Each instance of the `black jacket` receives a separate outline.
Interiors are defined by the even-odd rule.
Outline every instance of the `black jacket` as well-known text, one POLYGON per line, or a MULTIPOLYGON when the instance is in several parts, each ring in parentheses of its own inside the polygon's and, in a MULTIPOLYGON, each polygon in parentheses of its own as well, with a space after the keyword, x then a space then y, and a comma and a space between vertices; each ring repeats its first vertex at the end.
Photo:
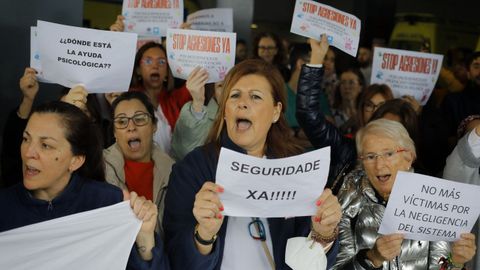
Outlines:
POLYGON ((331 160, 329 176, 326 186, 332 189, 333 193, 337 194, 341 184, 343 176, 355 166, 357 155, 354 141, 343 136, 339 130, 332 124, 326 120, 324 114, 319 109, 321 106, 320 99, 322 91, 321 86, 324 75, 324 68, 311 67, 304 65, 302 68, 297 90, 297 107, 296 116, 299 124, 314 147, 317 149, 329 146, 331 147, 331 160))
POLYGON ((23 133, 29 119, 21 119, 17 114, 18 107, 9 113, 4 129, 1 157, 1 179, 3 179, 3 186, 0 180, 0 188, 12 186, 22 181, 23 177, 22 166, 22 161, 20 152, 20 148, 23 138, 23 133))

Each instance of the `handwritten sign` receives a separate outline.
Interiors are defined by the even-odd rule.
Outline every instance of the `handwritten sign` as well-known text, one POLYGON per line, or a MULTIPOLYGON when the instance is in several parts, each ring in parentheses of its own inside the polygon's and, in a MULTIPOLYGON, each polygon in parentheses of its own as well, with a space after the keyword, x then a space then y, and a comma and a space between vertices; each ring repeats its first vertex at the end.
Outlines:
POLYGON ((434 241, 452 241, 460 239, 460 233, 470 232, 478 217, 480 212, 480 206, 478 203, 478 194, 480 194, 480 186, 461 183, 446 180, 429 176, 405 172, 398 172, 380 228, 378 233, 385 234, 389 234, 398 232, 404 234, 406 239, 434 241))
POLYGON ((46 83, 51 83, 43 77, 43 75, 40 58, 40 53, 38 49, 38 40, 37 27, 35 26, 31 26, 33 27, 30 27, 31 32, 30 41, 30 67, 34 68, 37 72, 36 77, 38 81, 46 83))
POLYGON ((290 32, 303 36, 319 40, 321 34, 327 34, 328 38, 330 44, 347 53, 355 57, 357 53, 360 36, 361 22, 356 16, 341 11, 332 7, 316 2, 308 0, 296 0, 291 28, 290 32))
POLYGON ((206 69, 209 73, 208 83, 222 81, 225 77, 227 73, 234 65, 236 41, 236 33, 231 33, 204 31, 173 29, 168 29, 167 36, 167 48, 169 65, 174 76, 183 79, 187 79, 190 73, 195 67, 200 66, 206 69))
POLYGON ((95 93, 127 91, 129 87, 134 62, 137 34, 118 32, 97 30, 63 25, 41 21, 38 21, 37 26, 39 59, 43 77, 48 81, 57 83, 67 87, 71 87, 82 83, 89 92, 95 93))
POLYGON ((423 105, 426 104, 433 90, 442 66, 443 57, 442 55, 401 50, 376 47, 374 50, 374 54, 372 68, 371 83, 386 84, 391 87, 395 97, 400 97, 406 95, 412 96, 423 105))
POLYGON ((214 8, 212 9, 208 9, 200 10, 187 16, 187 22, 191 24, 191 29, 196 30, 202 30, 222 32, 233 32, 233 10, 230 8, 214 8))
POLYGON ((124 24, 125 24, 125 32, 133 32, 145 36, 166 36, 166 30, 169 28, 179 28, 183 20, 184 5, 183 0, 124 0, 122 7, 122 14, 125 18, 124 24))
POLYGON ((293 157, 277 159, 266 159, 258 158, 222 148, 216 174, 216 183, 224 187, 224 192, 219 196, 224 208, 225 215, 234 216, 263 217, 283 217, 306 216, 314 215, 316 211, 315 201, 323 191, 328 176, 330 160, 330 146, 293 157))

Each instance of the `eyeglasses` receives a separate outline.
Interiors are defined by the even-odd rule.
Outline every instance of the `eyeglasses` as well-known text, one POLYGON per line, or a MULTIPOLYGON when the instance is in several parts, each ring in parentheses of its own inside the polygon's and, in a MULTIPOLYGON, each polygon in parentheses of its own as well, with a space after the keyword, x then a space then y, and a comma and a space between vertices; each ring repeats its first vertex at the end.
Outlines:
POLYGON ((347 86, 353 86, 359 83, 357 82, 359 81, 353 80, 341 80, 340 83, 340 85, 347 86))
POLYGON ((160 66, 162 66, 166 64, 167 62, 167 60, 163 58, 151 59, 153 58, 148 57, 146 58, 141 59, 141 63, 148 66, 153 64, 154 62, 154 61, 160 66))
POLYGON ((386 102, 380 102, 379 104, 375 104, 371 102, 366 102, 364 105, 364 110, 367 112, 372 112, 376 111, 376 109, 383 105, 386 102))
POLYGON ((252 238, 256 240, 266 241, 266 237, 265 228, 263 222, 258 218, 252 218, 252 220, 248 225, 249 233, 252 238))
POLYGON ((263 51, 264 50, 270 51, 275 50, 278 48, 275 46, 259 46, 258 49, 263 51))
POLYGON ((113 120, 115 128, 119 129, 123 129, 127 128, 130 120, 136 125, 134 126, 143 126, 147 125, 150 121, 151 117, 150 114, 141 112, 143 113, 136 113, 134 116, 130 117, 123 116, 117 117, 113 120))
POLYGON ((390 162, 394 159, 396 154, 402 152, 406 152, 409 150, 405 149, 399 149, 395 150, 388 150, 381 153, 370 153, 363 155, 359 156, 358 159, 362 160, 364 164, 373 164, 379 157, 383 157, 384 161, 390 162))

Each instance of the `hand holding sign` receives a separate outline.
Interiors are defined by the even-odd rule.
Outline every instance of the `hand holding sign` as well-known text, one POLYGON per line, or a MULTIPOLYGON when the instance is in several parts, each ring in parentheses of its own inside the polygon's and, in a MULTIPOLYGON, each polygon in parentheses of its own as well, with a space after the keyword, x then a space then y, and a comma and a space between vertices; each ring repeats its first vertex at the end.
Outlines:
POLYGON ((312 50, 310 64, 323 64, 324 59, 327 53, 329 48, 329 44, 327 38, 325 34, 322 34, 321 37, 320 41, 318 41, 314 39, 309 39, 309 42, 312 50))
POLYGON ((476 246, 475 235, 471 233, 462 233, 461 236, 460 240, 455 241, 452 246, 452 260, 455 265, 462 265, 471 260, 475 254, 476 250, 476 246))
POLYGON ((20 82, 20 88, 22 92, 23 96, 24 99, 28 99, 29 101, 33 102, 37 93, 39 89, 39 85, 36 77, 36 73, 37 73, 35 69, 28 67, 25 70, 24 75, 21 77, 20 82))
POLYGON ((308 0, 297 0, 295 4, 294 14, 292 19, 291 32, 297 34, 311 38, 318 39, 318 33, 326 33, 331 45, 355 57, 357 52, 360 35, 361 21, 353 15, 323 4, 308 0))
POLYGON ((317 233, 322 236, 330 236, 335 233, 335 229, 340 221, 342 214, 341 207, 336 196, 333 195, 331 189, 325 189, 320 196, 316 202, 317 206, 317 210, 316 215, 312 217, 312 224, 313 230, 317 233))
POLYGON ((73 105, 77 107, 86 113, 87 113, 87 105, 86 107, 88 93, 86 89, 85 89, 83 85, 77 85, 70 89, 68 93, 61 98, 61 101, 72 104, 73 105))
POLYGON ((220 211, 223 211, 223 206, 219 198, 218 193, 223 192, 223 188, 215 183, 206 181, 203 185, 199 192, 196 194, 195 199, 193 211, 194 216, 198 223, 198 233, 201 238, 207 240, 212 239, 218 232, 223 222, 224 218, 220 211))
POLYGON ((196 67, 190 74, 186 82, 186 86, 191 95, 193 100, 192 105, 195 112, 202 112, 203 106, 205 99, 205 85, 208 79, 209 75, 208 71, 200 67, 196 67))
POLYGON ((152 249, 155 245, 154 231, 155 231, 158 213, 158 210, 156 204, 142 196, 140 196, 135 192, 130 192, 123 190, 124 200, 125 201, 129 200, 132 210, 138 219, 142 221, 142 225, 136 239, 137 246, 145 248, 137 249, 141 257, 145 260, 150 260, 153 258, 152 249))
POLYGON ((38 80, 36 76, 37 72, 35 69, 27 67, 25 70, 24 74, 20 80, 19 84, 23 95, 22 101, 17 111, 17 115, 22 119, 26 119, 29 117, 33 104, 35 98, 38 92, 39 88, 38 80))
POLYGON ((125 27, 124 24, 123 20, 124 22, 125 17, 121 15, 117 15, 116 21, 109 27, 110 31, 123 32, 125 27))
POLYGON ((470 232, 472 228, 479 216, 480 210, 476 199, 480 190, 480 186, 455 182, 429 176, 399 171, 396 178, 379 230, 380 234, 388 234, 396 232, 400 232, 404 233, 406 239, 434 241, 451 241, 460 240, 460 233, 470 232))
POLYGON ((379 236, 376 241, 374 247, 367 252, 367 256, 373 263, 376 267, 380 267, 384 261, 390 261, 400 254, 401 249, 401 245, 404 238, 402 234, 391 234, 387 235, 379 236))

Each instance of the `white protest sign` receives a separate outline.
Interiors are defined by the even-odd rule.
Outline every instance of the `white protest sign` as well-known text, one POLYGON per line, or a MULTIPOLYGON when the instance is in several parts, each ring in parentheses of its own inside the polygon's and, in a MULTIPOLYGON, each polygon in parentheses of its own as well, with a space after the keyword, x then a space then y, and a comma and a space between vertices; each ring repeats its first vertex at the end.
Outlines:
POLYGON ((330 44, 347 53, 355 57, 357 53, 360 37, 361 21, 357 17, 353 15, 323 4, 308 0, 297 0, 295 4, 294 14, 292 19, 291 32, 303 36, 319 40, 321 34, 327 34, 328 38, 330 44))
POLYGON ((31 32, 30 39, 30 67, 35 69, 37 72, 36 77, 39 82, 51 83, 43 77, 43 74, 41 66, 40 58, 40 54, 38 48, 38 40, 37 27, 33 26, 31 27, 30 28, 31 32))
POLYGON ((183 21, 184 5, 183 0, 146 0, 124 0, 122 7, 122 14, 125 18, 124 24, 126 32, 132 32, 146 36, 166 36, 166 30, 169 28, 179 28, 183 21))
POLYGON ((0 269, 16 269, 20 270, 35 269, 64 270, 103 269, 122 270, 126 268, 128 258, 134 242, 142 223, 135 215, 130 207, 129 200, 114 205, 34 224, 0 233, 0 269))
POLYGON ((192 70, 198 66, 202 67, 208 71, 209 75, 208 83, 222 81, 230 69, 234 66, 236 41, 236 33, 217 32, 192 30, 172 29, 168 29, 167 36, 167 41, 168 63, 175 78, 187 79, 192 70))
POLYGON ((398 172, 378 233, 385 234, 400 233, 404 234, 406 239, 420 240, 425 241, 452 241, 460 239, 460 233, 470 232, 478 217, 480 212, 480 205, 478 202, 478 194, 480 194, 480 186, 460 183, 424 175, 405 172, 398 172))
POLYGON ((424 106, 427 102, 433 90, 442 66, 443 55, 433 54, 402 50, 376 47, 374 50, 371 78, 371 83, 386 84, 392 89, 395 97, 400 97, 406 95, 412 96, 424 106))
POLYGON ((38 48, 40 56, 40 63, 43 75, 48 81, 57 83, 67 87, 72 87, 78 84, 83 84, 88 92, 95 93, 128 91, 133 69, 137 34, 80 28, 41 21, 37 22, 38 48))
POLYGON ((216 183, 224 187, 224 192, 220 194, 220 199, 224 207, 224 214, 228 216, 267 217, 284 217, 311 216, 316 213, 316 206, 315 201, 322 193, 328 177, 330 161, 330 146, 300 155, 286 158, 274 159, 264 159, 242 154, 222 147, 216 173, 216 183))
POLYGON ((202 30, 222 32, 233 32, 233 10, 230 8, 215 8, 209 9, 200 10, 191 14, 187 16, 187 23, 191 23, 191 29, 196 30, 202 30))

